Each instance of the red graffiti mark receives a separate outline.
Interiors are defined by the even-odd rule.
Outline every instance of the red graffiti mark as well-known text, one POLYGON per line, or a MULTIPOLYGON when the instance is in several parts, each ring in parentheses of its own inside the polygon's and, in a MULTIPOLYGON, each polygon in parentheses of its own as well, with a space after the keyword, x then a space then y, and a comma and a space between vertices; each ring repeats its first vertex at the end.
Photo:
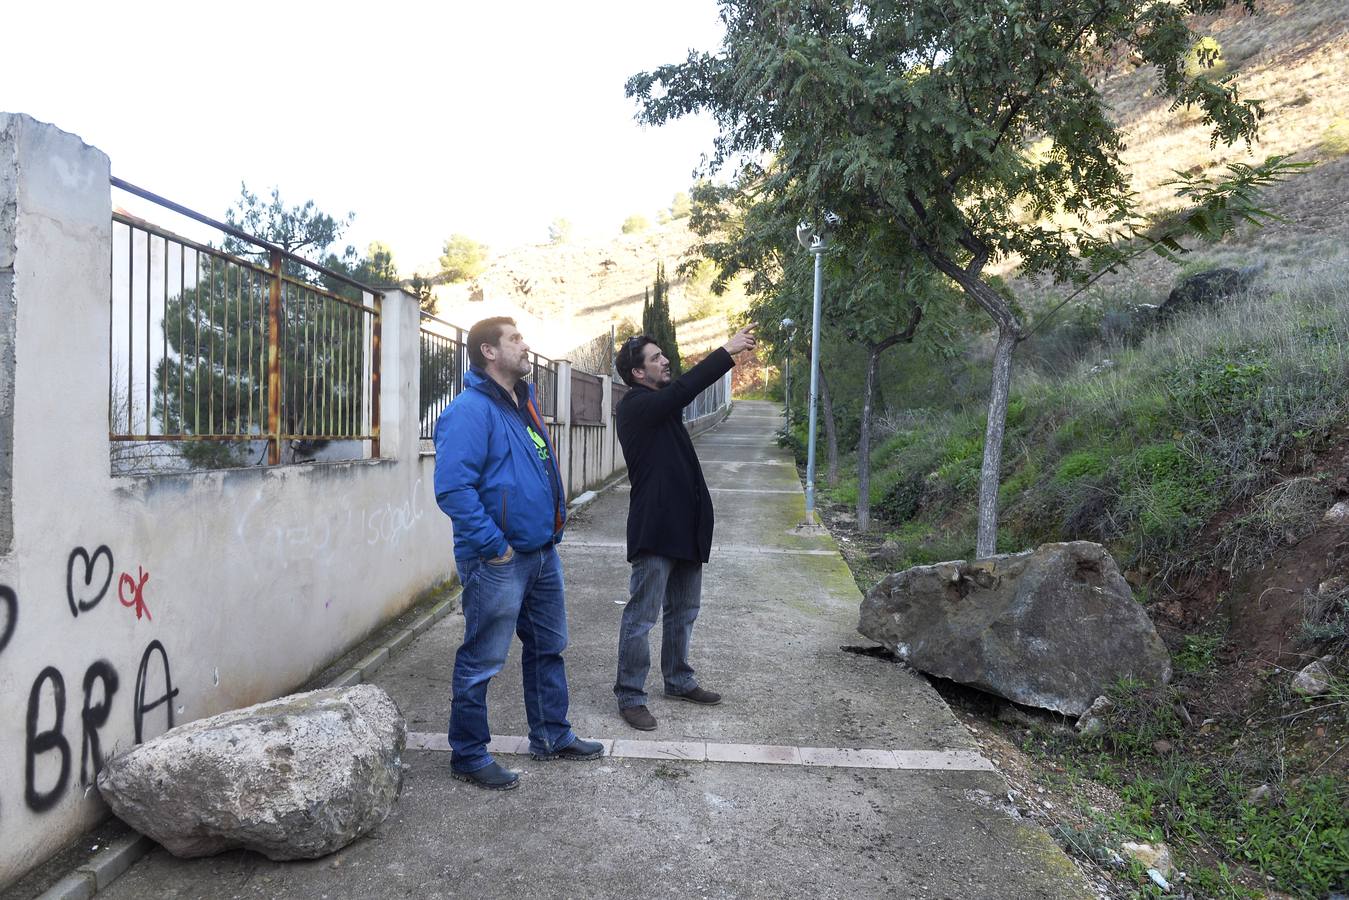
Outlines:
POLYGON ((143 596, 144 586, 150 575, 144 571, 142 567, 138 566, 139 581, 128 573, 123 573, 120 577, 118 591, 119 599, 122 605, 135 610, 137 619, 141 619, 142 613, 147 620, 152 620, 149 610, 145 603, 143 596), (129 587, 132 595, 128 597, 125 589, 129 587))

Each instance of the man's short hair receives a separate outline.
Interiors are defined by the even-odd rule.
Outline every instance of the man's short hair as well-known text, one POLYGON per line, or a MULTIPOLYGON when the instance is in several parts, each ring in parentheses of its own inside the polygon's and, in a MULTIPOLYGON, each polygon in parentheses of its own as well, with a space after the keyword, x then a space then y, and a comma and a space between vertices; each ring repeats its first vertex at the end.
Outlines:
POLYGON ((467 350, 471 364, 480 368, 486 368, 487 361, 482 352, 481 348, 483 344, 498 346, 503 332, 506 326, 516 326, 515 320, 510 317, 492 317, 477 322, 470 328, 467 339, 467 350))
POLYGON ((630 386, 635 386, 636 382, 632 375, 633 368, 640 369, 644 367, 644 346, 658 343, 649 335, 644 334, 631 337, 623 343, 615 359, 615 364, 619 374, 623 381, 630 386))

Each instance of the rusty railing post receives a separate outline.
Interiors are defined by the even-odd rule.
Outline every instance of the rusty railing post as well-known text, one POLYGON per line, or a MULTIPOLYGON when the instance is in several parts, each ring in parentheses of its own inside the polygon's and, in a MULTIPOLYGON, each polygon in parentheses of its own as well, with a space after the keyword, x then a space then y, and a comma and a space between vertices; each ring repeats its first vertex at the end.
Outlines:
POLYGON ((268 392, 267 397, 268 465, 279 465, 281 458, 280 434, 281 430, 281 356, 280 337, 282 274, 282 254, 277 248, 270 251, 271 280, 268 307, 268 392))
POLYGON ((372 317, 370 398, 371 431, 371 458, 380 458, 380 414, 381 404, 380 389, 382 318, 382 308, 383 294, 373 293, 374 312, 372 317))

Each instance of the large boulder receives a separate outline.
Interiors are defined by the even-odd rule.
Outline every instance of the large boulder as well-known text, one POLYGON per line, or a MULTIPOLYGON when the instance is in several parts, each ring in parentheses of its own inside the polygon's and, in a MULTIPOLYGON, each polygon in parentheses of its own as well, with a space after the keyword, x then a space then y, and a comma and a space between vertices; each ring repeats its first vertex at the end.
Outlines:
POLYGON ((297 694, 182 725, 111 760, 98 775, 99 791, 117 816, 179 857, 199 857, 239 848, 255 850, 274 860, 313 858, 334 852, 377 827, 388 815, 401 790, 406 724, 396 704, 383 690, 370 684, 297 694))
POLYGON ((1114 560, 1101 545, 1089 542, 1044 544, 1034 551, 969 562, 962 560, 912 568, 886 577, 864 598, 858 631, 883 644, 918 670, 991 692, 1020 704, 1081 716, 1112 685, 1127 675, 1153 684, 1170 680, 1170 656, 1144 610, 1134 599, 1114 560))
POLYGON ((1239 269, 1227 268, 1216 268, 1190 276, 1179 282, 1159 308, 1158 317, 1164 320, 1184 311, 1221 302, 1248 289, 1264 266, 1252 266, 1239 269))

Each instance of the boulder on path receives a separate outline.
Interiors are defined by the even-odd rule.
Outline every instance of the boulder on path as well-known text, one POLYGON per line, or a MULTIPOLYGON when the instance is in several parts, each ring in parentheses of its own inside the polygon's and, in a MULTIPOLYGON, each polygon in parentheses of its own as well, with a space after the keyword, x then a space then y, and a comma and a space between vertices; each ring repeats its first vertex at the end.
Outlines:
POLYGON ((401 758, 406 738, 406 724, 395 702, 373 684, 297 694, 185 724, 110 760, 97 777, 99 791, 117 816, 179 857, 206 856, 237 848, 252 849, 274 860, 314 858, 334 852, 377 827, 389 814, 402 785, 401 758))
POLYGON ((1145 611, 1134 599, 1113 558, 1100 544, 1082 542, 1044 544, 1034 551, 969 562, 962 560, 912 568, 886 577, 864 598, 858 629, 863 635, 887 646, 910 665, 922 671, 975 687, 1019 703, 1079 717, 1120 678, 1131 677, 1149 683, 1166 682, 1171 674, 1169 654, 1145 611))

